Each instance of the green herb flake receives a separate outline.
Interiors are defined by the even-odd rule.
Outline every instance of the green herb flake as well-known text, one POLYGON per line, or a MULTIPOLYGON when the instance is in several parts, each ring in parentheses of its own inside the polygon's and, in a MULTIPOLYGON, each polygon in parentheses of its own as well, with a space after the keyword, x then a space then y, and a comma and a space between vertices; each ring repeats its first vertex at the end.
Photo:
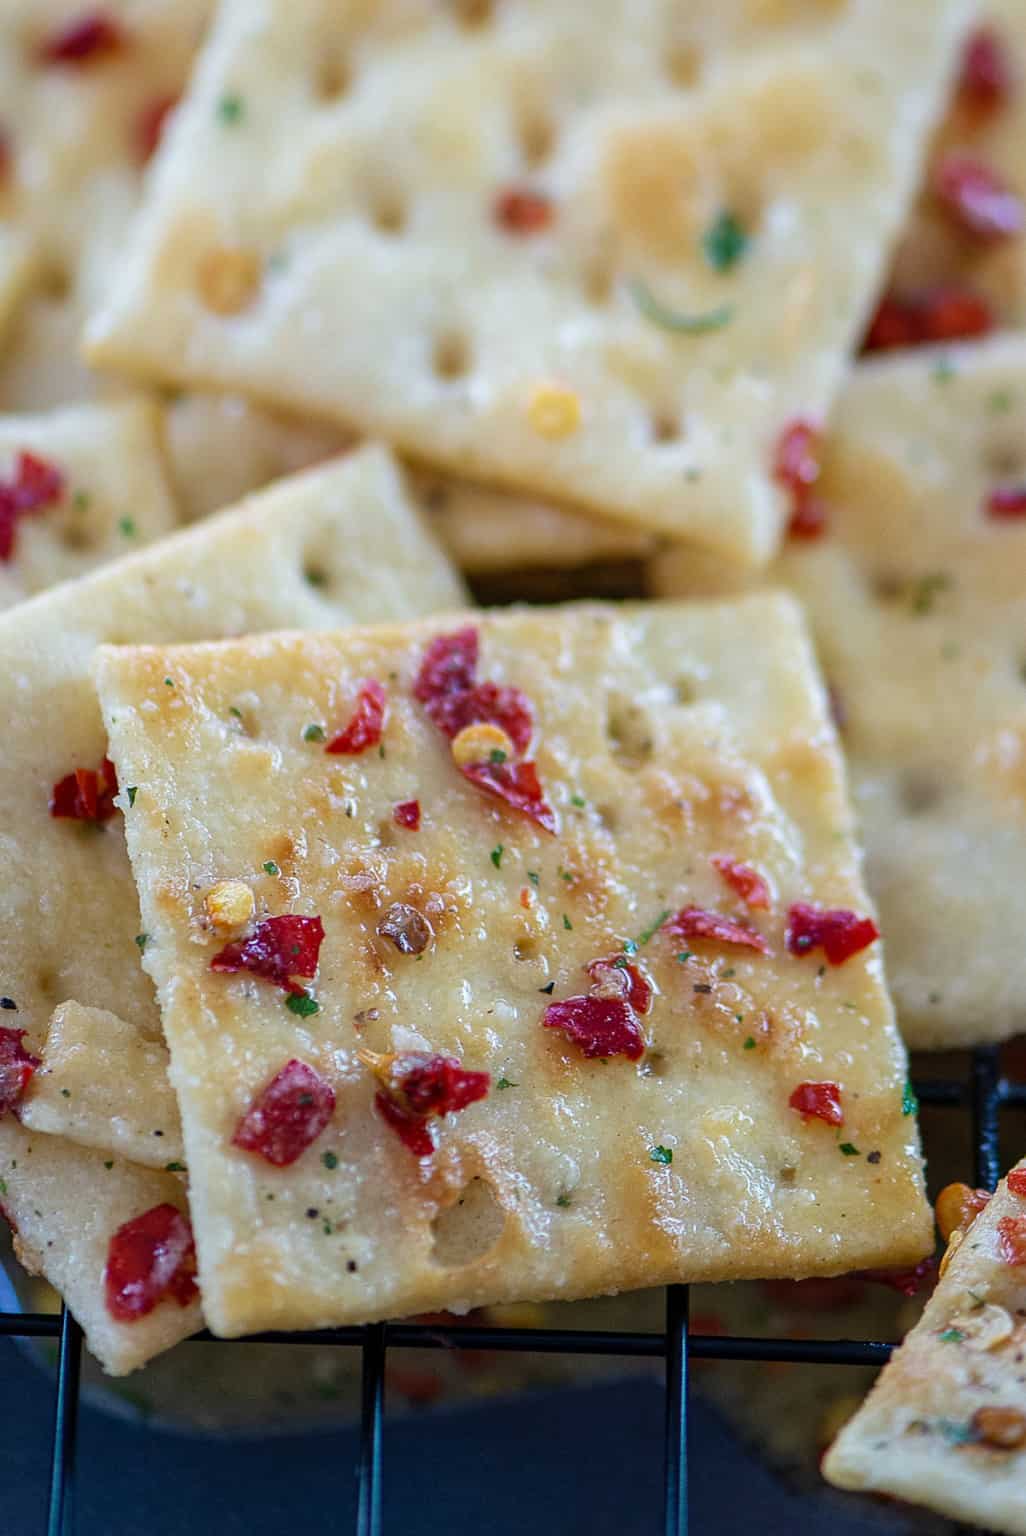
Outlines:
POLYGON ((939 1334, 939 1341, 946 1343, 959 1343, 963 1341, 966 1336, 964 1332, 955 1327, 949 1327, 939 1334))
POLYGON ((966 1444, 974 1439, 973 1432, 968 1422, 940 1419, 936 1423, 936 1428, 943 1438, 951 1444, 966 1444))
POLYGON ((992 414, 1003 414, 1010 410, 1012 405, 1012 394, 1006 390, 998 390, 989 395, 986 402, 987 410, 992 414))
POLYGON ((903 1117, 916 1113, 919 1108, 919 1101, 911 1082, 907 1081, 904 1087, 901 1108, 903 1117))
POLYGON ((118 528, 122 536, 127 537, 131 537, 135 536, 138 530, 135 521, 130 517, 126 516, 119 519, 118 528))
POLYGON ((273 860, 268 860, 263 863, 262 867, 265 873, 272 876, 276 876, 280 874, 280 869, 277 863, 273 860))
MULTIPOLYGON (((89 508, 91 501, 91 496, 85 489, 79 489, 74 492, 72 499, 72 507, 75 512, 84 512, 89 508)), ((129 521, 127 518, 121 521, 129 521)))
POLYGON ((221 98, 217 107, 217 116, 222 123, 229 126, 234 126, 242 120, 244 113, 244 103, 242 97, 236 94, 228 94, 221 98))
POLYGON ((679 963, 685 963, 689 961, 693 958, 693 952, 685 950, 678 953, 676 957, 679 963))
POLYGON ((930 613, 939 594, 950 589, 953 584, 951 576, 944 572, 933 572, 923 576, 912 585, 910 601, 912 612, 917 615, 925 615, 930 613))
POLYGON ((586 798, 576 793, 571 795, 570 799, 572 805, 578 808, 585 808, 587 804, 586 798))
POLYGON ((167 687, 172 688, 175 686, 174 682, 172 678, 168 676, 164 678, 164 685, 167 687))
POLYGON ((496 1084, 497 1090, 504 1090, 516 1087, 520 1085, 504 1076, 499 1078, 496 1084))
POLYGON ((846 1157, 859 1156, 859 1149, 849 1142, 844 1142, 839 1145, 840 1152, 846 1157))
POLYGON ((233 705, 229 707, 229 714, 240 720, 243 718, 242 711, 233 705))
POLYGON ((554 990, 555 983, 553 980, 538 989, 543 994, 551 996, 554 990))
POLYGON ((566 931, 572 931, 573 925, 570 919, 565 912, 563 915, 563 926, 566 931))
POLYGON ((637 943, 640 947, 646 945, 659 930, 671 915, 671 909, 664 909, 652 924, 639 934, 637 943))
POLYGON ((932 377, 935 383, 944 384, 950 381, 956 374, 956 368, 948 357, 940 357, 932 369, 932 377))
POLYGON ((136 799, 138 788, 137 786, 128 786, 126 791, 129 807, 134 807, 136 799))
POLYGON ((505 751, 501 749, 495 748, 490 751, 489 756, 490 762, 494 765, 499 765, 505 763, 507 759, 507 755, 505 751))
POLYGON ((649 1159, 656 1164, 665 1165, 670 1165, 673 1160, 673 1150, 661 1145, 657 1145, 649 1148, 649 1159))
POLYGON ((326 1151, 322 1154, 321 1161, 324 1167, 329 1170, 335 1170, 338 1165, 338 1157, 333 1151, 326 1151))
POLYGON ((499 844, 491 850, 490 859, 493 865, 496 869, 500 869, 502 858, 504 851, 504 845, 499 844))
POLYGON ((289 994, 286 1000, 286 1007, 294 1014, 300 1017, 309 1017, 319 1012, 320 1006, 316 999, 306 993, 289 994))
POLYGON ((536 871, 528 870, 527 873, 527 877, 534 887, 538 889, 540 882, 540 876, 536 871))
POLYGON ((304 741, 311 742, 323 742, 326 738, 326 734, 322 725, 315 723, 310 723, 304 729, 302 735, 304 741))
POLYGON ((746 253, 750 239, 734 214, 725 209, 717 217, 705 232, 701 242, 704 255, 710 266, 718 272, 729 271, 746 253))
POLYGON ((165 1171, 176 1173, 182 1173, 186 1172, 186 1165, 179 1161, 170 1161, 165 1166, 165 1171))
POLYGON ((747 1051, 756 1049, 756 1042, 754 1037, 748 1036, 744 1042, 743 1049, 747 1051))
POLYGON ((571 1198, 569 1194, 564 1191, 557 1196, 556 1203, 558 1207, 565 1208, 569 1207, 571 1204, 571 1198))
POLYGON ((66 1088, 61 1088, 61 1095, 66 1098, 70 1099, 71 1095, 71 1091, 66 1088))
POLYGON ((144 951, 151 935, 145 932, 136 935, 134 941, 141 951, 144 951))
MULTIPOLYGON (((114 1165, 114 1160, 105 1160, 104 1165, 105 1169, 109 1171, 113 1169, 114 1165)), ((0 1193, 4 1193, 6 1189, 0 1188, 0 1193)))
POLYGON ((729 323, 733 316, 733 307, 723 306, 706 312, 692 315, 671 309, 660 301, 642 278, 635 278, 628 285, 631 296, 644 318, 663 329, 682 335, 700 335, 719 330, 729 323))

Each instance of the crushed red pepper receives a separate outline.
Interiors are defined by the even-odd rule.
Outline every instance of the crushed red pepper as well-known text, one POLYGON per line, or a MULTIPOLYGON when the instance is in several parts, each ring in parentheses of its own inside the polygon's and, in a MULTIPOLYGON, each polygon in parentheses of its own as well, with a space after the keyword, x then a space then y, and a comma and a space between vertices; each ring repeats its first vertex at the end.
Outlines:
POLYGON ((1002 1217, 997 1224, 998 1247, 1000 1257, 1004 1263, 1016 1267, 1026 1265, 1026 1217, 1002 1217))
POLYGON ((34 1074, 41 1064, 40 1059, 26 1051, 22 1043, 27 1031, 22 1029, 0 1027, 0 1119, 8 1112, 15 1113, 34 1074))
POLYGON ((316 1070, 303 1061, 291 1058, 255 1098, 235 1129, 232 1139, 233 1146, 259 1155, 275 1167, 292 1165, 319 1136, 331 1118, 336 1100, 333 1088, 316 1070))
POLYGON ((508 233, 527 236, 540 233, 547 229, 553 221, 555 209, 551 199, 544 193, 524 187, 510 187, 499 193, 493 206, 493 212, 496 223, 508 233))
POLYGON ((421 809, 419 800, 414 799, 397 803, 393 808, 393 819, 397 825, 405 829, 414 831, 419 829, 421 821, 421 809))
POLYGON ((1014 521, 1026 516, 1026 485, 1011 485, 996 488, 988 494, 985 504, 985 510, 988 517, 997 521, 1014 521))
POLYGON ((635 1012, 643 1015, 648 1013, 652 1005, 653 989, 651 982, 639 966, 622 955, 596 959, 584 966, 593 983, 593 996, 624 998, 635 1012))
POLYGON ((864 353, 980 337, 989 334, 995 327, 994 313, 986 299, 964 288, 945 287, 906 297, 888 295, 882 299, 861 346, 864 353))
POLYGON ((826 529, 826 510, 821 500, 815 496, 814 487, 820 476, 818 451, 820 434, 817 426, 807 419, 797 418, 786 425, 778 439, 773 466, 774 479, 790 494, 791 512, 788 531, 793 538, 817 539, 826 529))
POLYGON ((81 67, 119 51, 126 43, 126 35, 120 23, 108 13, 98 10, 70 20, 42 43, 39 50, 39 59, 46 64, 81 67))
POLYGON ((988 166, 971 156, 952 152, 940 161, 934 173, 933 184, 934 195, 941 207, 963 232, 979 241, 994 242, 1010 238, 1021 233, 1026 223, 1026 211, 1020 198, 988 166))
POLYGON ((545 1028, 561 1030, 578 1047, 586 1058, 607 1058, 622 1055, 631 1060, 638 1060, 644 1052, 644 1038, 634 1010, 625 998, 613 998, 591 995, 572 997, 549 1005, 544 1011, 542 1022, 545 1028))
POLYGON ((665 931, 678 937, 690 940, 711 940, 716 942, 750 948, 768 956, 772 952, 763 935, 751 928, 721 914, 695 907, 685 907, 665 924, 665 931))
POLYGON ((960 103, 978 112, 988 113, 1004 105, 1013 94, 1015 84, 1008 52, 1000 35, 991 27, 981 26, 971 33, 965 45, 958 87, 958 96, 960 103))
POLYGON ((502 801, 528 818, 549 834, 555 835, 559 828, 554 809, 547 803, 534 761, 523 761, 518 763, 501 763, 483 762, 462 764, 459 771, 480 789, 502 801))
POLYGON ((712 855, 710 862, 727 884, 750 909, 768 909, 770 905, 770 889, 764 877, 751 867, 724 855, 712 855))
POLYGON ((1008 1175, 1006 1181, 1008 1191, 1020 1198, 1026 1199, 1026 1168, 1019 1168, 1011 1171, 1008 1175))
POLYGON ((413 1052, 380 1055, 364 1050, 359 1057, 374 1072, 382 1086, 375 1096, 375 1108, 409 1150, 419 1157, 431 1155, 436 1148, 430 1121, 431 1117, 460 1112, 488 1095, 491 1083, 490 1073, 465 1069, 457 1058, 413 1052))
POLYGON ((175 1300, 181 1308, 187 1306, 198 1296, 195 1243, 188 1217, 170 1203, 163 1203, 120 1226, 110 1240, 104 1277, 105 1297, 108 1312, 116 1321, 130 1323, 151 1313, 162 1300, 175 1300))
POLYGON ((293 995, 302 994, 305 989, 290 979, 295 975, 309 979, 315 975, 324 932, 321 918, 287 914, 262 920, 247 938, 232 941, 211 959, 210 966, 215 972, 232 974, 244 971, 271 982, 293 995))
POLYGON ((57 467, 29 452, 23 451, 17 455, 13 479, 0 482, 0 562, 13 558, 17 524, 20 517, 39 513, 58 502, 64 493, 65 483, 63 474, 57 467))
POLYGON ((794 903, 789 910, 785 940, 788 951, 795 956, 803 956, 818 948, 822 949, 829 964, 839 966, 880 937, 879 929, 873 920, 845 909, 825 909, 806 903, 794 903))
POLYGON ((136 125, 136 145, 141 162, 145 164, 152 156, 160 145, 169 116, 177 106, 180 99, 176 94, 157 98, 143 108, 138 117, 136 125))
POLYGON ((384 688, 377 680, 367 679, 359 683, 355 710, 347 725, 328 742, 325 748, 325 753, 337 755, 359 755, 370 748, 380 744, 387 717, 387 696, 384 688))
POLYGON ((104 758, 99 770, 77 768, 54 784, 49 801, 49 812, 52 817, 72 819, 96 823, 101 823, 113 817, 117 809, 113 801, 118 792, 118 784, 114 765, 109 758, 104 758))
POLYGON ((800 1084, 793 1090, 788 1101, 789 1107, 799 1113, 804 1120, 818 1118, 831 1125, 839 1126, 844 1123, 840 1086, 833 1081, 819 1082, 806 1081, 800 1084))

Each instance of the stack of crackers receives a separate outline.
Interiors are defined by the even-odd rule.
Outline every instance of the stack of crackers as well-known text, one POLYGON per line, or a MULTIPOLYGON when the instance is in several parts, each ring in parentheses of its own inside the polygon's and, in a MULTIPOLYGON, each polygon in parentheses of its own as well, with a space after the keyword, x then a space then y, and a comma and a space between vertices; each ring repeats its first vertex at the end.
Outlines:
MULTIPOLYGON (((22 1262, 60 1291, 108 1372, 125 1374, 203 1326, 224 1337, 702 1280, 803 1278, 918 1265, 935 1246, 905 1052, 1003 1040, 1026 1030, 1020 891, 1026 836, 1026 6, 998 0, 692 0, 220 0, 10 0, 0 21, 0 656, 8 739, 0 765, 0 1197, 22 1262), (599 562, 644 578, 648 601, 476 609, 463 580, 491 572, 528 595, 530 571, 560 568, 585 600, 599 562)), ((832 1482, 893 1493, 1007 1532, 1026 1532, 1026 1173, 1020 1165, 996 1194, 945 1192, 949 1261, 921 1323, 826 1459, 832 1482)))

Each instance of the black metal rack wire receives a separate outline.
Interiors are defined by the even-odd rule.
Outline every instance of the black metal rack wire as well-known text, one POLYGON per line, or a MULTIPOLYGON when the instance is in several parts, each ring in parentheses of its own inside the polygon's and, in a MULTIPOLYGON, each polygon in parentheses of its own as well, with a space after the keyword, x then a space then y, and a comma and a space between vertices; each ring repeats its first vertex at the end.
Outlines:
MULTIPOLYGON (((880 1366, 886 1361, 894 1345, 872 1340, 800 1340, 781 1338, 694 1336, 688 1330, 688 1287, 671 1285, 666 1292, 665 1328, 662 1333, 494 1328, 463 1328, 397 1322, 296 1334, 265 1334, 235 1342, 281 1342, 356 1347, 362 1349, 362 1403, 356 1536, 383 1536, 382 1512, 385 1360, 389 1347, 483 1350, 663 1358, 665 1363, 665 1536, 688 1536, 688 1368, 690 1359, 880 1366)), ((0 1336, 58 1340, 57 1382, 46 1536, 75 1536, 73 1506, 82 1334, 73 1317, 64 1309, 59 1316, 0 1312, 0 1336)), ((999 1139, 1001 1111, 1007 1107, 1026 1108, 1026 1083, 1010 1082, 1001 1076, 999 1047, 982 1047, 972 1051, 965 1079, 920 1079, 915 1085, 921 1104, 948 1109, 968 1109, 971 1117, 975 1179, 978 1186, 994 1189, 1001 1173, 999 1139)), ((211 1336, 200 1333, 193 1342, 207 1342, 211 1336)))

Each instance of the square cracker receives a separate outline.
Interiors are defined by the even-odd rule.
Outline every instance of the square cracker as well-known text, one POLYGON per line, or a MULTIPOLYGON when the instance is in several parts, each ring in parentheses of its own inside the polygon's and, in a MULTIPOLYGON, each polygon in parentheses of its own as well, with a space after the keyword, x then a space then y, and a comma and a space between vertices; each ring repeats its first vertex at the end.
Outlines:
MULTIPOLYGON (((1026 692, 1023 687, 1026 623, 1026 522, 992 520, 985 513, 985 498, 997 486, 1026 480, 1026 341, 1012 336, 976 347, 861 364, 843 395, 823 453, 819 494, 829 517, 826 534, 814 542, 791 541, 765 579, 791 588, 806 604, 823 667, 839 703, 855 801, 865 838, 867 880, 881 911, 889 976, 903 1033, 913 1048, 940 1048, 1006 1039, 1026 1029, 1026 967, 1019 912, 1022 871, 1026 858, 1026 692)), ((734 574, 680 554, 662 558, 654 582, 663 595, 720 592, 735 585, 734 574)))
POLYGON ((482 676, 525 689, 535 711, 538 768, 561 829, 552 837, 486 799, 455 771, 449 745, 410 694, 426 643, 452 622, 308 637, 286 635, 197 647, 103 648, 97 674, 114 760, 139 790, 125 827, 148 932, 144 962, 156 981, 183 1123, 206 1314, 217 1332, 320 1325, 515 1299, 566 1298, 689 1278, 826 1273, 920 1257, 932 1242, 914 1123, 901 1114, 905 1064, 876 952, 866 951, 837 972, 780 953, 784 908, 798 898, 865 908, 835 737, 796 607, 783 597, 720 607, 574 608, 481 617, 482 676), (774 888, 773 957, 698 943, 692 959, 664 933, 641 950, 658 991, 644 1063, 588 1061, 540 1024, 547 1001, 585 990, 584 963, 608 955, 685 902, 722 907, 725 892, 708 856, 725 849, 765 870, 774 888), (204 892, 223 877, 251 883, 259 912, 320 914, 326 928, 313 1018, 297 1018, 274 986, 211 972, 212 940, 201 928, 204 892), (492 1094, 445 1127, 435 1159, 421 1166, 372 1110, 372 1083, 357 1048, 444 1051, 492 1074, 492 1094), (233 1128, 257 1092, 294 1056, 328 1077, 338 1100, 332 1124, 290 1169, 231 1148, 233 1128), (390 714, 380 752, 337 758, 304 736, 308 723, 342 724, 358 678, 386 681, 390 714), (849 1102, 844 1131, 803 1123, 787 1102, 799 1080, 837 1078, 849 1102), (400 956, 376 931, 383 910, 399 899, 428 914, 436 936, 420 962, 400 956), (391 806, 415 795, 423 808, 419 832, 395 829, 391 806), (242 694, 251 699, 252 737, 231 732, 228 709, 242 694), (672 1149, 672 1166, 652 1159, 655 1147, 672 1149))
POLYGON ((902 296, 941 286, 964 286, 987 299, 999 324, 1019 328, 1026 326, 1026 233, 1007 240, 990 241, 969 239, 945 214, 933 192, 933 171, 946 153, 968 154, 994 172, 1007 187, 1026 203, 1026 166, 1021 148, 1026 140, 1026 9, 1020 0, 984 0, 979 23, 993 33, 1005 55, 1012 85, 1009 96, 992 111, 973 110, 956 96, 932 143, 924 183, 898 246, 889 282, 890 290, 902 296))
MULTIPOLYGON (((118 817, 97 828, 51 819, 46 810, 52 784, 74 767, 99 764, 107 746, 88 672, 92 650, 102 640, 194 638, 293 624, 313 627, 460 605, 463 587, 410 508, 391 458, 381 449, 372 448, 280 485, 249 502, 77 583, 34 598, 0 621, 0 709, 7 724, 0 788, 0 853, 7 876, 0 887, 0 923, 4 933, 0 991, 17 1005, 3 1023, 26 1028, 38 1054, 54 1007, 71 999, 87 1008, 112 1009, 147 1042, 160 1039, 160 1023, 150 983, 139 966, 139 914, 118 817)), ((188 1333, 196 1324, 168 1306, 157 1330, 111 1325, 102 1300, 101 1264, 56 1265, 85 1187, 78 1172, 66 1184, 34 1170, 49 1169, 59 1147, 69 1170, 88 1168, 103 1175, 89 1184, 91 1218, 109 1233, 124 1219, 118 1161, 114 1171, 63 1139, 30 1132, 8 1117, 0 1123, 0 1174, 9 1188, 4 1202, 83 1326, 93 1352, 115 1373, 134 1368, 154 1348, 167 1347, 168 1318, 188 1333)), ((147 1187, 158 1204, 168 1176, 133 1168, 136 1191, 147 1187)), ((109 1117, 121 1114, 120 1083, 107 1076, 109 1117)), ((234 727, 245 734, 248 700, 241 696, 234 727)), ((70 1136, 83 1134, 73 1121, 63 1127, 70 1136)))
POLYGON ((966 0, 862 0, 846 5, 708 3, 542 0, 468 8, 392 0, 369 7, 312 0, 227 0, 157 166, 131 248, 90 329, 92 359, 152 378, 236 389, 381 433, 416 456, 456 472, 582 505, 714 546, 750 564, 770 557, 781 527, 781 502, 769 473, 776 439, 790 417, 826 413, 919 171, 920 153, 943 97, 969 7, 966 0), (496 200, 510 187, 545 194, 555 211, 549 229, 530 235, 505 233, 494 215, 496 200), (751 234, 748 254, 724 272, 704 255, 703 237, 726 210, 751 234), (654 318, 660 305, 706 322, 687 335, 654 318), (550 383, 563 390, 563 420, 540 419, 550 383))
POLYGON ((0 563, 0 610, 57 582, 81 576, 102 563, 140 547, 176 527, 177 516, 164 473, 157 407, 139 399, 118 404, 74 407, 40 416, 0 416, 0 482, 14 479, 17 454, 28 451, 56 468, 63 477, 63 493, 53 504, 17 521, 11 558, 0 563))
MULTIPOLYGON (((873 1491, 918 1503, 956 1520, 1018 1536, 1026 1532, 1026 1267, 1006 1261, 1002 1229, 1019 1234, 1017 1240, 1026 1254, 1026 1199, 1003 1183, 961 1241, 922 1317, 884 1370, 863 1406, 845 1427, 826 1456, 822 1469, 829 1481, 842 1488, 873 1491), (1002 1427, 1013 1436, 1007 1449, 993 1442, 993 1433, 1002 1427)), ((1020 1180, 1026 1178, 1026 1160, 1014 1171, 1020 1180)))

